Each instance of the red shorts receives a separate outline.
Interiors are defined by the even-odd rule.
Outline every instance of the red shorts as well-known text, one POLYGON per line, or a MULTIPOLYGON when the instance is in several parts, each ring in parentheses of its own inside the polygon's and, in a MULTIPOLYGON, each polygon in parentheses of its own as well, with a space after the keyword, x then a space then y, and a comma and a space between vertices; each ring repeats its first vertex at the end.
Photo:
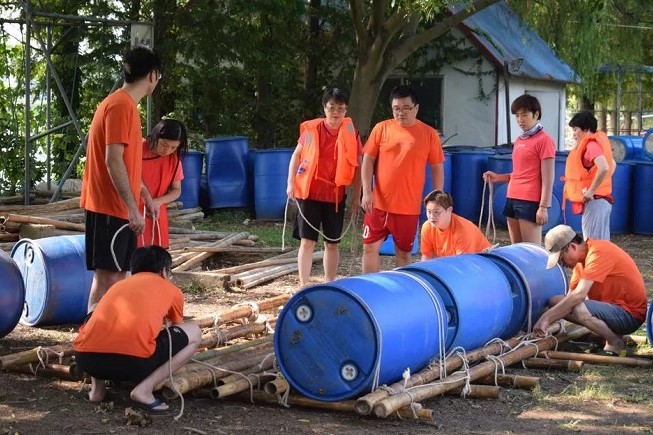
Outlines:
POLYGON ((364 215, 363 228, 363 244, 372 244, 385 239, 388 234, 392 234, 395 245, 402 251, 407 252, 412 251, 420 215, 412 215, 396 214, 387 212, 374 208, 373 211, 364 215))

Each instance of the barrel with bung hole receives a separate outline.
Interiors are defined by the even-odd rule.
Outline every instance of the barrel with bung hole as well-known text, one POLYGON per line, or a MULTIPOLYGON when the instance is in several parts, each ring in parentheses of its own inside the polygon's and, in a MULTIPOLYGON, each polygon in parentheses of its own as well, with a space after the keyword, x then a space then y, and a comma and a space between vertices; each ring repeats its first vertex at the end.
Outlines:
POLYGON ((291 385, 304 396, 321 401, 337 401, 353 398, 368 392, 374 387, 400 380, 407 367, 413 374, 425 367, 431 359, 440 355, 446 340, 446 313, 441 299, 423 280, 406 273, 392 271, 362 275, 307 287, 296 294, 288 301, 277 320, 274 337, 275 353, 280 370, 291 385))
POLYGON ((283 220, 287 198, 286 188, 287 188, 288 169, 293 150, 292 148, 282 148, 278 149, 257 150, 254 157, 254 206, 256 219, 261 220, 283 220))
POLYGON ((234 136, 236 137, 217 137, 206 140, 206 171, 208 195, 208 208, 244 207, 248 205, 247 173, 248 137, 234 136))
POLYGON ((650 187, 653 186, 653 162, 645 162, 637 161, 633 169, 632 188, 632 203, 633 207, 632 222, 632 231, 636 234, 653 234, 653 189, 650 187))
POLYGON ((482 193, 484 181, 482 177, 488 166, 488 158, 495 153, 490 149, 479 149, 475 150, 463 150, 452 153, 452 172, 454 177, 452 184, 452 194, 454 202, 454 213, 474 222, 477 222, 479 217, 482 199, 482 193))
POLYGON ((546 250, 538 245, 530 243, 519 243, 494 249, 488 252, 480 254, 494 262, 503 272, 510 283, 513 300, 513 309, 508 326, 500 338, 511 338, 521 331, 529 331, 547 307, 549 301, 553 296, 564 295, 568 285, 566 276, 562 268, 558 265, 551 269, 546 269, 548 254, 546 250))
POLYGON ((20 322, 27 326, 64 324, 69 323, 80 323, 86 315, 89 296, 94 273, 86 269, 85 242, 83 234, 72 236, 58 236, 34 240, 22 239, 14 246, 11 255, 20 270, 25 288, 25 302, 20 322))
POLYGON ((510 284, 500 268, 492 260, 476 254, 465 254, 418 262, 397 269, 422 278, 439 294, 446 308, 448 321, 447 349, 459 346, 469 350, 482 346, 491 339, 502 336, 508 325, 513 311, 513 297, 510 284))
POLYGON ((200 180, 201 182, 204 153, 196 151, 189 151, 182 157, 182 165, 184 176, 183 180, 181 182, 181 194, 177 201, 181 201, 183 204, 182 209, 195 208, 199 206, 200 180))
POLYGON ((2 278, 0 282, 0 338, 4 337, 14 329, 20 319, 25 299, 25 290, 20 270, 12 258, 3 251, 0 250, 0 269, 2 278))
POLYGON ((648 339, 649 345, 653 346, 653 298, 649 303, 649 307, 647 313, 646 324, 646 328, 648 339))
POLYGON ((650 156, 645 153, 643 149, 643 138, 639 136, 608 136, 612 147, 613 157, 616 162, 627 160, 648 161, 653 160, 650 156))
MULTIPOLYGON (((495 184, 493 195, 492 208, 494 216, 494 220, 497 225, 503 226, 507 226, 507 218, 502 214, 505 207, 508 183, 502 183, 500 184, 495 184)), ((560 201, 557 195, 553 194, 551 200, 551 206, 548 210, 548 221, 542 228, 543 234, 547 231, 560 223, 562 213, 560 201)))

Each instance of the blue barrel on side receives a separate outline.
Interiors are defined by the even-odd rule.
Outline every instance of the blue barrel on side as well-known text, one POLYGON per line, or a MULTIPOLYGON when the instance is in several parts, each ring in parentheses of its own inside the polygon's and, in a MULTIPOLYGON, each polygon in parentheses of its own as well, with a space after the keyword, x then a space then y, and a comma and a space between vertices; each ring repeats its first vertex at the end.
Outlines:
POLYGON ((293 296, 284 307, 277 320, 274 337, 275 352, 279 368, 290 384, 304 396, 321 401, 335 401, 349 399, 370 391, 373 386, 392 383, 400 379, 407 367, 414 373, 425 367, 433 357, 438 356, 446 339, 446 313, 441 299, 426 283, 409 274, 393 271, 346 278, 305 288, 293 296))
POLYGON ((649 303, 649 307, 647 313, 646 324, 646 328, 648 339, 649 345, 653 345, 653 298, 649 303))
POLYGON ((632 215, 632 231, 636 234, 653 234, 653 191, 650 186, 653 186, 653 162, 645 162, 637 161, 633 169, 632 188, 632 207, 634 211, 632 215))
POLYGON ((506 332, 513 310, 513 297, 510 284, 500 268, 489 259, 476 254, 465 254, 414 263, 397 269, 420 277, 430 284, 441 297, 447 311, 448 318, 447 349, 460 346, 468 350, 474 349, 483 345, 493 338, 500 337, 506 332))
POLYGON ((248 137, 234 136, 236 137, 217 137, 206 140, 206 170, 208 197, 208 208, 244 207, 248 205, 247 172, 248 137))
POLYGON ((488 158, 495 153, 490 149, 478 149, 476 150, 465 150, 452 153, 452 172, 454 176, 452 184, 452 194, 454 202, 454 212, 459 215, 473 222, 477 222, 479 217, 482 199, 483 181, 482 174, 487 170, 488 164, 488 158))
POLYGON ((204 153, 196 151, 188 151, 184 156, 182 160, 182 165, 184 176, 183 180, 181 182, 181 194, 177 201, 181 201, 183 204, 182 209, 195 208, 199 206, 199 200, 200 184, 202 176, 204 153))
POLYGON ((0 338, 4 337, 14 329, 20 319, 25 299, 25 289, 21 273, 18 267, 12 258, 3 251, 0 250, 0 276, 2 276, 0 283, 0 338))
POLYGON ((289 163, 294 149, 290 148, 281 148, 279 149, 259 150, 255 152, 254 161, 254 206, 256 219, 261 220, 283 220, 287 197, 286 192, 289 163))
MULTIPOLYGON (((395 255, 395 249, 393 236, 390 233, 385 240, 381 245, 379 251, 379 255, 386 255, 391 256, 395 255)), ((419 224, 415 237, 413 245, 413 249, 411 250, 411 254, 414 255, 418 254, 420 246, 419 242, 419 238, 421 227, 419 224)))
POLYGON ((630 218, 631 214, 632 186, 631 182, 633 177, 634 167, 634 162, 619 162, 616 166, 615 171, 612 176, 612 194, 615 201, 612 207, 610 218, 610 230, 611 234, 625 234, 630 232, 630 218))
POLYGON ((85 246, 84 235, 50 237, 36 240, 22 239, 14 247, 10 254, 20 270, 25 288, 25 303, 20 323, 28 326, 45 325, 56 325, 70 323, 81 323, 86 316, 89 296, 94 273, 86 269, 85 246))
MULTIPOLYGON (((507 226, 507 218, 502 214, 505 207, 508 183, 502 183, 500 184, 496 184, 493 194, 492 208, 494 216, 494 220, 497 225, 503 226, 507 226)), ((551 207, 548 212, 548 222, 542 228, 543 233, 559 224, 562 218, 562 212, 559 198, 553 193, 552 198, 551 207)), ((570 214, 569 207, 567 210, 568 215, 570 214)))
POLYGON ((638 136, 608 136, 612 147, 613 157, 616 162, 620 162, 626 160, 649 161, 653 160, 648 154, 644 152, 643 146, 644 142, 642 137, 638 136))
POLYGON ((551 269, 546 269, 548 254, 546 250, 539 245, 528 243, 519 243, 494 249, 489 252, 480 254, 494 262, 504 273, 510 283, 513 300, 513 309, 508 326, 501 338, 511 338, 521 331, 531 332, 532 327, 547 307, 549 299, 558 295, 564 295, 568 286, 567 278, 562 268, 558 265, 551 269))

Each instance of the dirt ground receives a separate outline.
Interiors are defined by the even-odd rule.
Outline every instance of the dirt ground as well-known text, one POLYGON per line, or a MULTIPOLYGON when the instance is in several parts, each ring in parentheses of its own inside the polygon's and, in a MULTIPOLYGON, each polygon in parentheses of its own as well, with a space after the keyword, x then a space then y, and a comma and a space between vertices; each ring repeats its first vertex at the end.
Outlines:
MULTIPOLYGON (((125 413, 129 405, 129 388, 119 387, 112 390, 113 402, 97 406, 84 399, 87 390, 81 383, 56 380, 36 375, 0 372, 0 434, 30 434, 53 433, 80 434, 121 433, 143 431, 148 433, 201 434, 330 434, 525 433, 557 434, 575 432, 608 434, 623 433, 653 433, 653 368, 630 368, 598 366, 585 364, 580 372, 529 370, 514 366, 507 369, 507 373, 540 377, 540 387, 534 391, 504 388, 500 399, 466 399, 450 396, 439 397, 422 403, 435 411, 435 421, 427 422, 393 418, 385 420, 342 412, 329 412, 250 403, 233 399, 217 400, 189 396, 185 398, 183 415, 178 421, 173 419, 180 409, 180 400, 170 402, 172 410, 169 414, 152 416, 144 430, 128 424, 125 413)), ((225 291, 221 289, 186 289, 187 314, 200 316, 214 313, 246 300, 257 300, 298 289, 298 280, 295 274, 247 291, 225 291)), ((42 328, 30 328, 19 325, 12 333, 0 340, 0 356, 31 348, 70 342, 75 335, 76 325, 42 328)), ((653 260, 651 254, 652 238, 644 236, 626 235, 612 238, 635 258, 645 278, 650 298, 653 294, 653 260)), ((360 253, 343 252, 339 273, 344 276, 360 273, 360 253)), ((639 348, 636 352, 653 360, 653 352, 648 348, 639 348)), ((216 261, 228 263, 244 260, 225 257, 216 261)), ((392 268, 392 259, 384 257, 384 269, 392 268)), ((506 232, 499 232, 498 242, 506 243, 506 232)), ((322 267, 314 266, 314 274, 319 276, 322 267)))

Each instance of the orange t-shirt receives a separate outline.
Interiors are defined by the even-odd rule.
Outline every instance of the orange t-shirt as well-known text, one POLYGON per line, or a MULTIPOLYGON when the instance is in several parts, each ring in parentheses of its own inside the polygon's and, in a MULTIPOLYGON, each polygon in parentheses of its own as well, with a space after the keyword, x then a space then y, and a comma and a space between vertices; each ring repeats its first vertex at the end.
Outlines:
POLYGON ((181 323, 183 319, 183 294, 177 287, 159 275, 147 272, 140 272, 113 285, 99 302, 88 322, 81 326, 78 334, 73 343, 74 350, 79 352, 112 353, 147 358, 154 354, 156 347, 155 341, 162 328, 163 319, 166 315, 173 324, 181 323))
POLYGON ((542 131, 526 139, 519 138, 515 141, 512 155, 513 169, 507 191, 507 198, 530 201, 540 201, 542 185, 541 166, 542 160, 555 158, 555 145, 553 140, 546 132, 542 131))
POLYGON ((376 167, 373 192, 375 208, 392 213, 410 215, 419 215, 421 210, 422 192, 425 180, 425 167, 427 163, 436 164, 444 162, 444 156, 438 132, 418 119, 414 125, 407 127, 402 126, 394 119, 378 122, 373 129, 364 148, 364 153, 376 159, 376 167))
POLYGON ((588 251, 584 264, 579 263, 575 266, 570 283, 570 289, 575 289, 581 279, 593 280, 594 282, 588 294, 589 299, 605 302, 621 306, 635 318, 643 322, 646 316, 647 303, 645 285, 641 274, 632 258, 628 254, 611 241, 587 239, 588 251))
POLYGON ((450 226, 445 230, 440 230, 427 221, 423 224, 421 229, 420 248, 421 254, 430 257, 442 257, 470 253, 478 253, 491 246, 490 242, 486 238, 482 233, 479 228, 470 221, 462 217, 452 213, 450 226))
POLYGON ((80 203, 81 207, 87 210, 121 218, 128 219, 128 212, 126 206, 113 185, 106 166, 107 145, 114 144, 124 144, 123 158, 126 168, 132 193, 137 203, 140 196, 142 147, 142 135, 140 117, 137 105, 133 98, 123 89, 119 89, 104 99, 95 112, 89 131, 88 138, 86 163, 83 178, 80 203))

